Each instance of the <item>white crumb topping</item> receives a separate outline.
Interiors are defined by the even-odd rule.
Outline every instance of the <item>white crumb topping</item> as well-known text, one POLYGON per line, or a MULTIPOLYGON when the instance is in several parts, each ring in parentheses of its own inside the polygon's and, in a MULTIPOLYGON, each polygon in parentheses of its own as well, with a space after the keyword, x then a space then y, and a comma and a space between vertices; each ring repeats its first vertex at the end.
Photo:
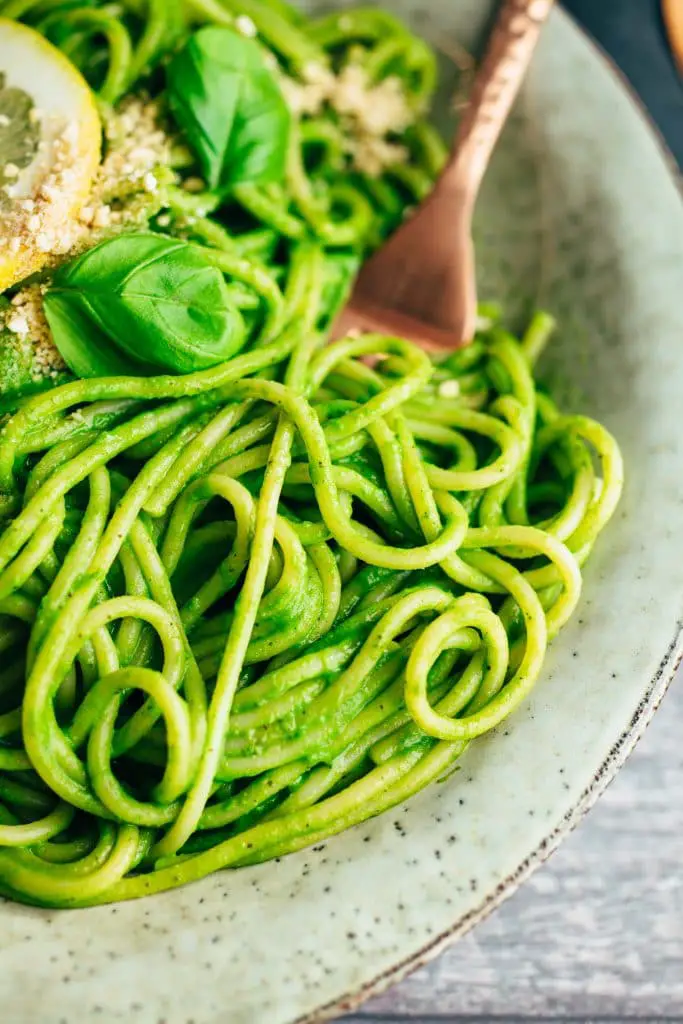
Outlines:
POLYGON ((146 192, 153 193, 158 190, 159 184, 157 177, 150 171, 143 176, 143 185, 146 192))
POLYGON ((106 124, 107 152, 97 173, 89 199, 80 214, 80 223, 84 232, 78 247, 81 251, 97 242, 97 232, 136 223, 138 215, 136 200, 146 194, 157 192, 160 184, 154 170, 169 163, 171 140, 161 126, 158 103, 132 96, 106 124))
POLYGON ((377 136, 365 135, 349 142, 349 150, 352 156, 355 168, 371 177, 379 177, 387 168, 407 162, 409 154, 406 147, 377 136))
POLYGON ((44 285, 34 284, 22 289, 13 297, 10 308, 2 315, 6 329, 16 336, 17 343, 26 344, 30 338, 31 354, 31 375, 35 382, 48 378, 56 378, 66 367, 59 352, 53 343, 50 329, 44 314, 43 299, 44 285))
POLYGON ((240 34, 250 38, 253 38, 257 36, 258 32, 256 25, 250 17, 246 15, 238 15, 235 20, 235 26, 240 34))
POLYGON ((19 313, 14 313, 7 322, 7 327, 11 332, 21 336, 28 336, 30 329, 27 318, 19 313))
POLYGON ((337 78, 331 103, 338 113, 353 118, 361 132, 373 135, 401 134, 413 122, 414 116, 408 104, 399 79, 393 77, 389 77, 374 85, 368 83, 367 74, 364 68, 355 64, 347 64, 337 78))
MULTIPOLYGON (((76 178, 74 169, 79 158, 79 124, 69 122, 55 138, 52 166, 37 185, 32 198, 18 200, 0 227, 0 244, 14 254, 24 245, 31 245, 52 258, 52 265, 92 247, 108 233, 136 223, 143 205, 160 189, 155 170, 169 162, 171 141, 160 125, 158 104, 135 97, 128 100, 106 125, 107 151, 94 179, 89 196, 77 215, 73 215, 73 192, 76 178)), ((65 366, 53 342, 43 308, 44 285, 31 285, 20 290, 13 299, 11 309, 0 315, 0 324, 14 335, 17 341, 31 346, 32 374, 35 380, 58 376, 65 366)), ((13 166, 4 168, 6 176, 13 177, 13 166)), ((5 191, 11 195, 11 186, 5 185, 5 191)))
POLYGON ((107 203, 103 204, 93 211, 90 222, 95 229, 101 230, 110 226, 112 222, 112 211, 110 206, 107 203))
POLYGON ((207 187, 205 181, 201 178, 197 176, 189 176, 183 181, 182 188, 189 193, 194 194, 198 194, 204 192, 207 187))
POLYGON ((387 167, 407 160, 407 151, 392 139, 402 134, 413 123, 415 116, 398 78, 391 76, 373 85, 369 80, 366 70, 359 64, 349 63, 336 75, 328 68, 315 62, 304 66, 301 82, 282 75, 281 84, 285 98, 293 112, 299 116, 317 116, 328 105, 338 114, 347 138, 347 148, 355 168, 372 176, 378 176, 387 167))

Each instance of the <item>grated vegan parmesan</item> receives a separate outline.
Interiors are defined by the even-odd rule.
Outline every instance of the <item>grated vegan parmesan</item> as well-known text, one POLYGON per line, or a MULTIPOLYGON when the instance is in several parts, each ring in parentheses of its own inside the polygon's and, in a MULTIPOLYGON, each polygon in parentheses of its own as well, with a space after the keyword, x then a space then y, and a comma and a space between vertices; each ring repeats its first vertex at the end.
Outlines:
MULTIPOLYGON (((55 136, 53 147, 53 157, 43 176, 36 184, 34 195, 28 200, 19 201, 11 207, 0 222, 0 241, 16 253, 22 245, 30 246, 34 242, 39 251, 51 255, 62 255, 68 252, 73 244, 75 235, 75 227, 70 213, 73 205, 74 191, 78 186, 74 168, 79 158, 78 141, 78 126, 68 123, 55 136)), ((3 189, 10 199, 17 197, 15 184, 6 184, 3 189)), ((15 177, 11 163, 9 177, 15 177)), ((2 169, 7 177, 7 165, 2 169)))
POLYGON ((375 84, 370 83, 365 69, 359 64, 349 63, 336 75, 328 68, 315 62, 304 66, 301 83, 282 75, 281 86, 286 100, 293 112, 299 116, 317 116, 327 104, 336 111, 345 130, 347 151, 355 168, 371 176, 379 176, 386 167, 407 161, 407 150, 391 138, 401 135, 413 123, 415 116, 398 78, 391 76, 375 84))
POLYGON ((403 146, 381 137, 370 135, 363 135, 349 142, 349 150, 356 168, 371 177, 379 177, 389 167, 407 162, 408 156, 408 150, 403 146))
POLYGON ((456 398, 460 396, 461 391, 459 381, 456 379, 450 379, 440 383, 437 390, 440 398, 456 398))
POLYGON ((106 124, 107 152, 98 171, 87 203, 81 211, 79 219, 82 231, 78 247, 80 252, 99 241, 97 234, 105 229, 121 227, 136 223, 138 218, 138 202, 142 195, 158 192, 159 183, 155 170, 161 165, 168 165, 170 158, 171 140, 162 127, 158 103, 132 96, 106 124))

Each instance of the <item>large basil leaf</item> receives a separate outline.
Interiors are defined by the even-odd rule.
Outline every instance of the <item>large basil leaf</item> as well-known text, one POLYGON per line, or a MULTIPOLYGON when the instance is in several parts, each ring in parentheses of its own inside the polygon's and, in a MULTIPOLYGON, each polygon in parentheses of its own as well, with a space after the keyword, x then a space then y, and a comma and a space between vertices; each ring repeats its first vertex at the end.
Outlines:
POLYGON ((279 182, 284 176, 291 120, 291 115, 275 78, 265 64, 258 43, 226 28, 206 27, 193 34, 185 46, 170 63, 167 70, 168 94, 171 109, 200 163, 204 177, 211 189, 227 190, 238 184, 279 182))
POLYGON ((69 293, 53 290, 46 295, 44 305, 45 311, 55 343, 65 363, 76 376, 82 378, 103 377, 123 375, 148 375, 153 371, 117 348, 91 317, 86 304, 77 292, 69 293))
POLYGON ((103 242, 56 271, 52 286, 45 296, 45 311, 56 345, 70 369, 82 378, 120 372, 146 374, 162 371, 186 373, 210 367, 231 358, 246 341, 246 327, 239 311, 231 304, 223 274, 207 260, 200 248, 179 240, 146 232, 119 236, 103 242))

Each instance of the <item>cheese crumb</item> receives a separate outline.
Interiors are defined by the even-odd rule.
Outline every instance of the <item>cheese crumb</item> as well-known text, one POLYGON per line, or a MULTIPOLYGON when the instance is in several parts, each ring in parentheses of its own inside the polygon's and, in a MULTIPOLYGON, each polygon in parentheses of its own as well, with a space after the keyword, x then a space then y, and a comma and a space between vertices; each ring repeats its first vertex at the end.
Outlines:
POLYGON ((97 229, 102 229, 110 226, 112 222, 112 212, 110 206, 103 204, 94 213, 92 219, 92 226, 97 229))
POLYGON ((348 147, 356 169, 372 177, 379 177, 387 168, 407 162, 409 154, 407 149, 402 145, 388 141, 384 138, 371 135, 365 135, 351 140, 348 147))
POLYGON ((160 126, 160 110, 157 103, 132 96, 106 124, 107 152, 97 173, 89 198, 79 215, 78 238, 71 250, 76 254, 98 243, 103 232, 137 224, 147 195, 159 193, 159 181, 154 170, 169 163, 171 140, 160 126))
POLYGON ((439 396, 445 398, 458 398, 461 392, 459 380, 454 379, 446 380, 439 384, 438 391, 439 396))
POLYGON ((246 15, 238 15, 235 20, 235 26, 239 33, 247 37, 253 38, 257 36, 258 32, 256 25, 250 17, 246 15))
MULTIPOLYGON (((68 251, 74 236, 74 225, 70 213, 75 184, 74 166, 80 157, 78 123, 68 122, 55 137, 53 145, 54 157, 42 180, 38 183, 35 195, 16 204, 3 218, 3 227, 12 238, 11 251, 18 252, 23 243, 35 243, 41 252, 52 254, 68 251)), ((7 187, 5 192, 14 197, 14 189, 7 187)))
POLYGON ((28 335, 30 330, 28 322, 25 316, 17 313, 7 322, 8 329, 13 333, 23 336, 28 335))
POLYGON ((5 114, 0 114, 0 127, 7 127, 11 124, 11 120, 9 116, 5 114))
POLYGON ((280 84, 287 103, 296 115, 315 115, 321 112, 326 102, 332 103, 336 80, 334 74, 323 65, 312 62, 305 65, 302 71, 302 82, 298 82, 291 78, 283 76, 280 84))

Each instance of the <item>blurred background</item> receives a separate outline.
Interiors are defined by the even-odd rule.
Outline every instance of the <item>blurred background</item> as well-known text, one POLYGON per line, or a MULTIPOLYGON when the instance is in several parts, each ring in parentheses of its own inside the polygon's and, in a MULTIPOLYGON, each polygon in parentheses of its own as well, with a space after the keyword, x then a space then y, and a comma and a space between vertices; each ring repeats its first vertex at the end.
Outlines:
MULTIPOLYGON (((683 1019, 683 680, 679 675, 639 747, 598 805, 560 849, 498 912, 431 964, 345 1020, 345 1024, 475 1024, 531 1021, 659 1024, 683 1019)), ((683 168, 683 83, 669 49, 659 0, 565 0, 564 5, 610 56, 640 96, 679 166, 683 168)))
MULTIPOLYGON (((665 33, 660 0, 564 0, 562 6, 578 20, 610 56, 636 89, 665 138, 679 165, 683 167, 683 81, 677 71, 665 33)), ((682 9, 683 0, 674 0, 682 9)))

